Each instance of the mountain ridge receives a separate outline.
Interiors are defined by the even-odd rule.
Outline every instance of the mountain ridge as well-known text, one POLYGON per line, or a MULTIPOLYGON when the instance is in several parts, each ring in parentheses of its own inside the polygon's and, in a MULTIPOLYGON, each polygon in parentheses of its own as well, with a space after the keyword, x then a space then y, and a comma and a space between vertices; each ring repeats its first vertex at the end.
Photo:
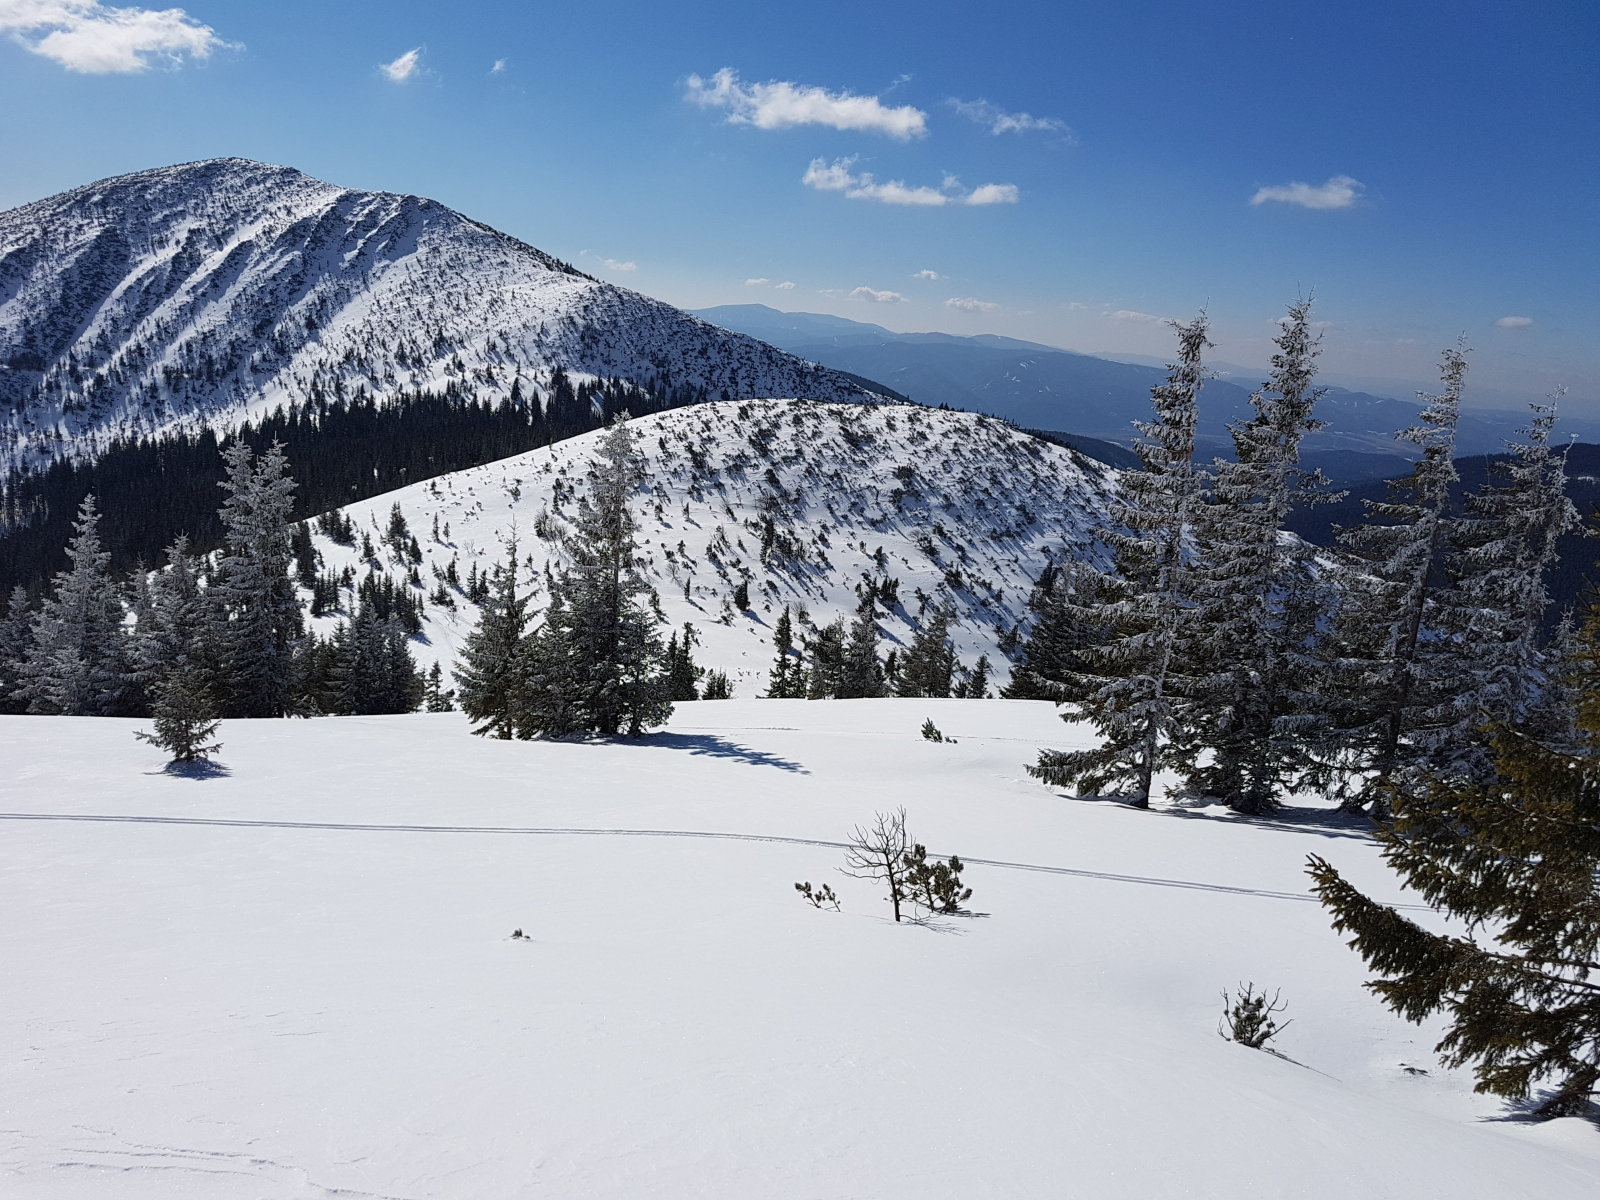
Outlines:
POLYGON ((155 436, 168 429, 220 428, 298 397, 365 393, 382 401, 404 392, 441 391, 453 383, 483 400, 547 394, 558 369, 577 379, 623 379, 668 402, 776 395, 847 401, 872 400, 875 394, 852 379, 624 288, 605 283, 514 237, 421 196, 341 188, 285 166, 227 157, 152 169, 98 181, 0 213, 0 468, 44 463, 64 454, 91 455, 115 437, 155 436))

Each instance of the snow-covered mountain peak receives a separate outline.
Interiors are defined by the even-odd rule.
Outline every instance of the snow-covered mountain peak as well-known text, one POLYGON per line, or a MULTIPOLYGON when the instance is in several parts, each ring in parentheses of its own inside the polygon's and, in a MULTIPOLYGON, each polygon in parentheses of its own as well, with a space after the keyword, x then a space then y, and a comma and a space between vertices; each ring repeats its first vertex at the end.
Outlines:
POLYGON ((0 467, 67 455, 91 455, 113 438, 208 425, 225 427, 248 413, 299 398, 369 395, 380 403, 405 392, 454 390, 467 399, 539 394, 558 368, 572 376, 625 378, 665 399, 799 395, 834 401, 870 398, 855 380, 703 321, 660 302, 592 278, 531 246, 422 197, 341 188, 286 167, 228 158, 150 170, 101 181, 0 214, 0 467))

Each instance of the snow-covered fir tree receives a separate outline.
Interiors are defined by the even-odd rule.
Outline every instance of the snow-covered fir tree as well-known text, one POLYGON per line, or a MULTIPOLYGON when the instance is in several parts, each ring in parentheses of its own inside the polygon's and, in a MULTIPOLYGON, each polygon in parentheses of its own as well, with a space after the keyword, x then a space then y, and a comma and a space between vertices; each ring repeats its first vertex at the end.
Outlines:
POLYGON ((422 700, 423 682, 410 651, 406 632, 397 620, 380 618, 371 605, 363 603, 350 621, 341 623, 333 633, 329 688, 333 703, 330 711, 344 715, 366 715, 413 712, 422 700))
POLYGON ((1492 468, 1491 482, 1468 501, 1477 519, 1468 526, 1470 541, 1456 556, 1455 564, 1473 648, 1476 702, 1484 717, 1502 725, 1559 737, 1563 728, 1560 647, 1544 635, 1550 602, 1547 580, 1558 559, 1558 539, 1583 523, 1566 492, 1565 456, 1549 445, 1557 410, 1553 402, 1535 406, 1522 443, 1509 446, 1510 457, 1492 468))
POLYGON ((1206 762, 1190 771, 1189 787, 1243 813, 1257 815, 1272 811, 1283 788, 1315 767, 1310 736, 1320 689, 1314 647, 1319 613, 1312 547, 1281 532, 1296 503, 1313 496, 1321 478, 1298 467, 1302 439, 1323 425, 1313 417, 1313 406, 1326 389, 1313 386, 1319 342, 1310 325, 1310 299, 1292 303, 1277 339, 1270 378, 1251 398, 1255 416, 1230 427, 1236 457, 1215 462, 1210 503, 1197 509, 1191 649, 1190 711, 1184 735, 1195 752, 1205 752, 1206 762))
POLYGON ((0 713, 21 713, 27 710, 27 701, 20 693, 24 675, 24 666, 32 641, 33 611, 26 588, 19 584, 14 587, 0 616, 0 713))
POLYGON ((22 681, 15 694, 26 702, 30 713, 94 716, 117 716, 127 713, 130 688, 127 637, 123 627, 124 611, 118 588, 109 573, 110 554, 103 549, 99 536, 99 516, 92 493, 81 504, 67 551, 70 566, 55 577, 52 594, 46 598, 32 623, 31 642, 22 665, 22 681))
POLYGON ((214 587, 227 615, 219 630, 223 675, 220 688, 225 715, 236 717, 273 717, 286 715, 293 707, 293 658, 295 643, 303 631, 302 612, 292 576, 292 500, 295 487, 282 446, 276 443, 257 457, 243 440, 236 440, 224 450, 226 498, 219 512, 225 529, 225 547, 214 587))
POLYGON ((514 540, 509 546, 507 561, 495 574, 489 593, 481 604, 478 623, 463 645, 454 675, 459 706, 474 725, 473 733, 507 740, 518 735, 517 717, 524 703, 528 669, 525 642, 528 632, 527 598, 519 592, 517 550, 514 540))
POLYGON ((1411 475, 1393 483, 1387 500, 1368 503, 1369 520, 1341 535, 1341 543, 1355 555, 1362 569, 1348 576, 1334 628, 1326 694, 1336 722, 1325 750, 1341 756, 1354 785, 1342 802, 1345 810, 1387 817, 1389 788, 1410 771, 1449 775, 1452 761, 1464 765, 1482 741, 1474 732, 1483 680, 1467 640, 1467 609, 1443 570, 1462 522, 1449 514, 1450 495, 1459 478, 1453 459, 1455 432, 1467 367, 1465 347, 1446 349, 1441 364, 1442 392, 1431 396, 1418 425, 1396 435, 1419 446, 1423 452, 1411 475))
POLYGON ((665 649, 658 630, 661 620, 653 593, 640 574, 631 499, 642 478, 629 422, 619 416, 599 440, 572 530, 564 541, 568 560, 552 582, 552 599, 537 637, 530 642, 530 675, 540 682, 527 698, 524 717, 527 732, 554 736, 580 728, 606 736, 637 736, 665 722, 672 709, 665 649))
POLYGON ((885 669, 877 653, 878 634, 874 600, 870 595, 865 597, 850 628, 840 665, 836 698, 845 699, 882 697, 885 693, 885 669))
POLYGON ((1156 771, 1179 762, 1180 743, 1173 736, 1185 719, 1183 653, 1193 589, 1189 556, 1195 512, 1203 497, 1204 479, 1194 462, 1197 398, 1203 382, 1202 354, 1209 345, 1205 314, 1186 324, 1175 324, 1180 349, 1166 381, 1152 389, 1154 420, 1138 424, 1141 436, 1135 446, 1142 468, 1123 477, 1124 500, 1112 513, 1120 527, 1106 533, 1115 558, 1115 575, 1099 583, 1105 596, 1081 612, 1085 624, 1108 633, 1081 652, 1088 668, 1063 719, 1089 719, 1097 730, 1101 744, 1082 751, 1044 751, 1028 771, 1048 784, 1093 793, 1112 787, 1124 789, 1136 806, 1147 807, 1156 771))
POLYGON ((161 688, 170 675, 181 670, 188 675, 187 692, 203 691, 214 700, 220 672, 219 630, 221 623, 214 594, 204 586, 202 560, 191 552, 187 537, 180 536, 168 550, 165 568, 149 574, 145 582, 143 601, 138 607, 130 648, 132 679, 154 711, 161 688))
POLYGON ((150 707, 154 732, 136 731, 134 736, 155 745, 169 754, 173 761, 185 763, 208 757, 222 748, 213 741, 219 726, 205 673, 198 665, 183 664, 166 672, 154 686, 150 707))
POLYGON ((1082 677, 1087 665, 1079 653, 1089 641, 1083 619, 1089 600, 1085 590, 1094 582, 1095 571, 1071 559, 1063 563, 1047 562, 1031 592, 1028 606, 1034 617, 1028 635, 1016 653, 1016 664, 1000 694, 1004 699, 1062 700, 1071 698, 1070 681, 1082 677))

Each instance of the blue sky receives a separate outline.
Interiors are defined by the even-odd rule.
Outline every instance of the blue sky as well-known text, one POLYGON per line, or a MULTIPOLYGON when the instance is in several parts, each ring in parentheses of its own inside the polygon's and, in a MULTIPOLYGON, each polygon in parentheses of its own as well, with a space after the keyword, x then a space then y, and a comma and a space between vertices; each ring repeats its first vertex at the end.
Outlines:
POLYGON ((176 12, 71 0, 0 0, 0 208, 102 177, 177 162, 231 154, 293 165, 337 184, 428 195, 614 281, 686 307, 748 302, 849 316, 899 329, 997 332, 1089 352, 1164 355, 1173 341, 1162 320, 1209 309, 1219 360, 1264 363, 1275 319, 1301 291, 1315 291, 1329 375, 1425 386, 1441 349, 1463 334, 1474 349, 1470 393, 1497 405, 1568 384, 1573 406, 1600 410, 1600 69, 1600 7, 1588 0, 1343 3, 974 3, 644 4, 189 2, 176 12))

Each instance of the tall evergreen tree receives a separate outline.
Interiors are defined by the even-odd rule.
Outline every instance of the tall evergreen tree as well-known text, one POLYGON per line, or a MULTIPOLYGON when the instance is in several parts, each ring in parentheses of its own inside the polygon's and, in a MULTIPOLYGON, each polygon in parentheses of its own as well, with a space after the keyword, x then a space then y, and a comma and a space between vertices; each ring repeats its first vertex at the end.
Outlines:
POLYGON ((1578 753, 1556 751, 1522 734, 1505 731, 1498 738, 1498 778, 1486 784, 1451 773, 1411 778, 1395 792, 1393 826, 1378 831, 1385 859, 1407 885, 1463 923, 1464 933, 1433 933, 1363 894, 1324 859, 1313 856, 1308 865, 1321 901, 1334 914, 1334 929, 1354 935, 1350 943, 1380 977, 1367 985, 1394 1011, 1414 1023, 1442 1013, 1448 1028, 1435 1049, 1451 1067, 1473 1066, 1477 1091, 1524 1100, 1541 1080, 1553 1080, 1554 1090, 1534 1111, 1545 1118, 1582 1113, 1600 1081, 1600 892, 1600 749, 1591 723, 1578 753))
POLYGON ((1298 467, 1302 439, 1323 425, 1313 417, 1313 406, 1326 389, 1313 387, 1319 342, 1310 325, 1310 299, 1292 304, 1278 338, 1269 381, 1250 397, 1255 416, 1230 427, 1236 458, 1215 463, 1211 503, 1197 510, 1197 561, 1194 573, 1191 708, 1187 735, 1195 752, 1208 751, 1208 764, 1190 771, 1190 786, 1242 813, 1258 815, 1272 811, 1283 788, 1315 767, 1309 724, 1317 719, 1318 670, 1312 651, 1319 614, 1311 547, 1301 539, 1285 539, 1280 533, 1297 502, 1312 496, 1323 479, 1298 467))
POLYGON ((1089 667, 1080 654, 1090 640, 1084 624, 1084 613, 1090 602, 1086 589, 1091 585, 1095 572, 1075 561, 1059 564, 1049 563, 1030 593, 1029 607, 1033 615, 1031 628, 1017 655, 1017 662, 1000 694, 1006 699, 1061 700, 1072 698, 1070 683, 1082 677, 1089 667))
POLYGON ((527 670, 525 639, 528 633, 527 598, 519 593, 517 583, 518 566, 516 542, 509 543, 507 563, 496 572, 491 590, 481 605, 479 622, 465 641, 454 674, 461 709, 475 725, 472 733, 508 739, 519 735, 518 718, 526 702, 527 670))
POLYGON ((607 736, 637 736, 668 719, 672 706, 655 597, 640 573, 631 498, 643 476, 628 420, 621 416, 600 436, 571 535, 565 541, 568 562, 552 584, 553 599, 534 647, 533 670, 546 682, 542 695, 533 697, 528 712, 531 731, 549 734, 568 724, 607 736))
POLYGON ((423 682, 409 648, 407 635, 397 620, 380 618, 371 605, 362 604, 353 618, 337 627, 333 636, 334 650, 329 679, 334 711, 347 716, 413 712, 422 700, 423 682))
POLYGON ((1345 810, 1385 818, 1389 792, 1399 777, 1412 770, 1433 772, 1463 763, 1482 742, 1472 731, 1479 722, 1473 664, 1463 635, 1466 610, 1444 569, 1462 523, 1449 512, 1450 489, 1460 480, 1453 459, 1455 432, 1467 367, 1464 346, 1445 350, 1441 368, 1443 391, 1430 397, 1417 425, 1396 435, 1419 446, 1423 453, 1410 476, 1392 484, 1388 500, 1367 503, 1371 520, 1341 535, 1341 542, 1357 556, 1362 568, 1345 586, 1335 624, 1327 689, 1337 720, 1330 747, 1343 755, 1357 786, 1342 802, 1345 810))
POLYGON ((671 701, 694 701, 700 699, 698 681, 703 672, 694 662, 693 653, 696 637, 693 625, 685 621, 681 640, 675 632, 669 639, 667 650, 667 670, 671 701))
POLYGON ((1476 698, 1482 718, 1528 731, 1535 729, 1559 736, 1561 721, 1559 652, 1544 634, 1550 601, 1547 579, 1558 558, 1558 538, 1583 524, 1566 493, 1565 457, 1549 445, 1557 413, 1553 402, 1536 406, 1523 443, 1510 445, 1510 457, 1496 467, 1497 479, 1468 500, 1478 519, 1469 528, 1472 541, 1457 553, 1457 572, 1471 638, 1476 698))
POLYGON ((882 697, 885 693, 885 672, 877 653, 877 630, 874 604, 870 598, 862 606, 851 626, 840 666, 838 686, 835 695, 840 699, 882 697))
POLYGON ((895 692, 900 697, 950 697, 957 665, 954 646, 949 635, 952 614, 948 608, 940 608, 929 614, 898 661, 895 692))
POLYGON ((1183 702, 1183 652, 1193 591, 1189 555, 1196 510, 1203 496, 1204 480, 1193 461, 1197 398, 1203 382, 1202 354, 1209 347, 1205 314, 1190 323, 1176 325, 1180 350, 1165 382, 1152 389, 1154 420, 1138 425, 1141 436, 1135 446, 1142 469, 1123 476, 1123 497, 1113 513, 1119 527, 1106 533, 1115 556, 1116 574, 1096 586, 1104 595, 1081 613, 1085 624, 1106 632, 1105 639, 1081 651, 1088 665, 1063 719, 1089 719, 1100 734, 1100 745, 1083 751, 1043 751, 1029 772, 1051 785, 1095 792, 1114 786, 1126 788, 1134 805, 1147 808, 1156 771, 1183 762, 1176 734, 1186 717, 1183 702))
POLYGON ((837 696, 842 686, 847 635, 842 618, 818 629, 809 640, 807 649, 810 667, 806 677, 806 699, 819 699, 837 696))
POLYGON ((785 699, 805 697, 805 668, 795 649, 792 620, 789 608, 786 604, 776 623, 773 638, 776 655, 769 679, 767 698, 785 699))
POLYGON ((220 621, 213 594, 203 586, 201 560, 190 552, 188 538, 182 535, 168 548, 166 568, 149 575, 144 600, 135 622, 130 648, 133 681, 153 705, 168 675, 183 670, 188 676, 185 690, 191 694, 203 692, 214 700, 220 667, 217 637, 220 621))
POLYGON ((26 588, 19 584, 13 588, 0 622, 0 713, 21 713, 27 710, 27 701, 21 693, 24 677, 24 667, 32 642, 32 630, 34 615, 26 588))
POLYGON ((219 630, 224 676, 221 689, 225 715, 237 717, 280 717, 293 709, 293 646, 303 631, 302 613, 292 576, 292 511, 294 487, 282 445, 276 442, 257 458, 241 438, 224 450, 226 476, 221 485, 227 495, 219 513, 225 529, 225 551, 219 565, 216 589, 227 615, 219 630))
POLYGON ((92 493, 81 504, 68 550, 69 568, 55 577, 53 594, 46 598, 33 621, 31 643, 22 670, 22 682, 15 695, 26 701, 30 713, 94 716, 112 716, 126 713, 130 684, 123 607, 116 585, 108 574, 110 554, 102 548, 99 536, 99 516, 92 493))

